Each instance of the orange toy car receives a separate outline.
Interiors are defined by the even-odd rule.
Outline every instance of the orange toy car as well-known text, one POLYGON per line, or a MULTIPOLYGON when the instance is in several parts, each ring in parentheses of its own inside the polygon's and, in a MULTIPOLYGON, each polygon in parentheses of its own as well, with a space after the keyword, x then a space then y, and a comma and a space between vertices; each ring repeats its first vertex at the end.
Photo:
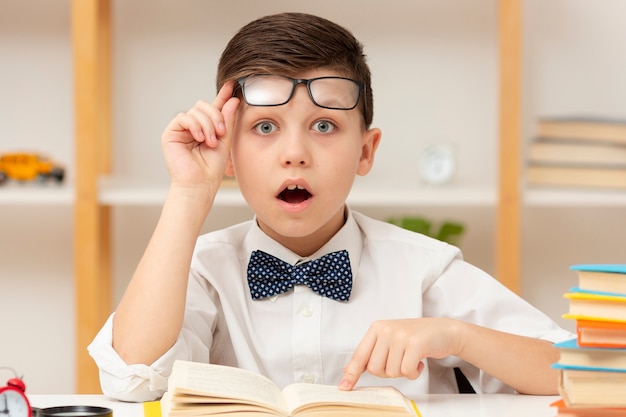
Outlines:
POLYGON ((6 153, 0 155, 0 184, 10 179, 21 181, 27 181, 53 179, 60 183, 62 182, 65 174, 65 169, 61 166, 42 156, 34 153, 20 152, 22 153, 6 153))

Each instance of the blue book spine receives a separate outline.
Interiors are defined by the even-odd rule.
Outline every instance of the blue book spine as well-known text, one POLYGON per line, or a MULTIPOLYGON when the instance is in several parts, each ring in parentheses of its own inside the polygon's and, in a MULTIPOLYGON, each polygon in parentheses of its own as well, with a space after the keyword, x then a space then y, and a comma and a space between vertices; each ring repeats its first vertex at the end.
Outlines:
POLYGON ((570 270, 578 271, 601 272, 621 274, 626 274, 626 264, 579 264, 570 266, 570 270))

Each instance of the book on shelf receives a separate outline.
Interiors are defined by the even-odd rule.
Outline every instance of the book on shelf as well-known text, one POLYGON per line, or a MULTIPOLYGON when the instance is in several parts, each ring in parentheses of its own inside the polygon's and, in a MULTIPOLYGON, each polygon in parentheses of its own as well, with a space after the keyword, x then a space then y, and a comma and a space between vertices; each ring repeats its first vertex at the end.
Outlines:
POLYGON ((537 125, 536 132, 537 136, 545 138, 550 138, 574 140, 620 143, 626 144, 626 120, 581 116, 569 116, 567 117, 548 117, 540 118, 537 125))
POLYGON ((233 367, 185 361, 175 361, 168 383, 168 390, 160 401, 163 417, 188 416, 230 415, 283 416, 313 415, 321 417, 363 415, 390 417, 421 416, 414 403, 393 387, 366 387, 356 388, 352 391, 340 391, 337 386, 315 384, 297 383, 289 385, 282 390, 266 377, 251 371, 233 367))
POLYGON ((589 370, 583 370, 556 364, 552 366, 559 369, 559 393, 567 406, 572 407, 626 407, 626 369, 619 371, 589 370))
POLYGON ((554 417, 622 417, 626 416, 626 408, 604 407, 569 407, 562 398, 550 404, 553 407, 557 408, 557 413, 554 417))
POLYGON ((568 315, 578 317, 584 319, 590 319, 612 321, 626 321, 626 295, 582 290, 569 292, 564 294, 565 298, 569 299, 569 311, 568 315))
POLYGON ((586 347, 578 345, 576 338, 554 344, 554 346, 560 350, 560 358, 557 364, 563 366, 574 369, 587 370, 626 370, 626 349, 620 348, 586 347))
POLYGON ((559 165, 531 164, 526 167, 526 176, 528 184, 539 186, 556 186, 569 188, 574 187, 580 188, 601 189, 626 189, 626 165, 620 166, 575 166, 559 165))
POLYGON ((626 294, 626 264, 582 264, 570 266, 570 270, 577 271, 578 277, 578 287, 585 290, 599 291, 604 292, 626 294))
POLYGON ((533 140, 529 145, 527 159, 529 164, 557 165, 574 166, 626 166, 626 143, 621 144, 587 141, 580 141, 539 137, 533 140))

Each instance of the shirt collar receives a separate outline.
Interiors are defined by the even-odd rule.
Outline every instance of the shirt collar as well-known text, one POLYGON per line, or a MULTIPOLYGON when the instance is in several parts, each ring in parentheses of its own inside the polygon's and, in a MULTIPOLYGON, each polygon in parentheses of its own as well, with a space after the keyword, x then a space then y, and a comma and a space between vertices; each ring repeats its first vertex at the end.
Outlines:
POLYGON ((342 250, 348 250, 353 277, 356 277, 356 273, 358 269, 363 248, 363 237, 360 229, 350 209, 346 208, 346 221, 340 230, 324 245, 316 252, 308 257, 302 257, 280 244, 261 230, 255 218, 249 231, 245 239, 244 245, 246 253, 249 254, 255 250, 261 250, 278 258, 292 265, 316 259, 329 253, 342 250))

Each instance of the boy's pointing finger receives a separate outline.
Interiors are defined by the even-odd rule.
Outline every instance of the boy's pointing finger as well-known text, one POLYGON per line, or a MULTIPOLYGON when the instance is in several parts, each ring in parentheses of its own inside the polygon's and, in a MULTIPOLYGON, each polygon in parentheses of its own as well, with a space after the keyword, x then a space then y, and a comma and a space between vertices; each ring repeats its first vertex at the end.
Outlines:
POLYGON ((362 342, 360 343, 349 362, 344 368, 344 375, 339 385, 339 389, 344 390, 352 390, 360 377, 367 368, 373 348, 375 344, 375 339, 372 339, 369 332, 368 332, 362 342))
POLYGON ((366 361, 364 362, 354 356, 353 356, 349 363, 344 369, 344 374, 342 379, 339 385, 339 389, 348 391, 353 389, 357 382, 360 377, 365 370, 366 365, 366 361))

